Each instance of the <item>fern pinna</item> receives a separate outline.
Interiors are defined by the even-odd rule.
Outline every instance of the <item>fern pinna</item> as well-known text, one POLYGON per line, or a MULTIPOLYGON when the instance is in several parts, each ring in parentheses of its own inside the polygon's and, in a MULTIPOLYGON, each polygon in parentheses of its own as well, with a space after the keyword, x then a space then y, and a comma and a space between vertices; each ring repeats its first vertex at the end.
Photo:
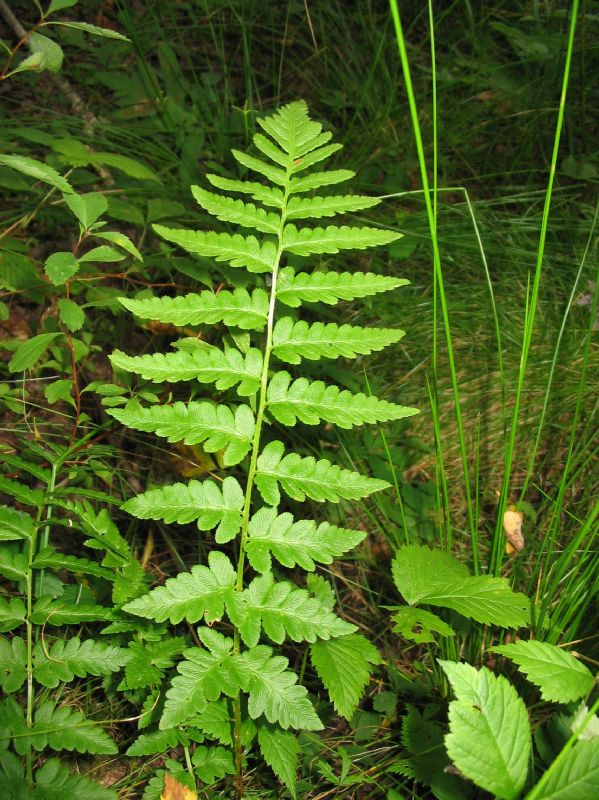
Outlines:
POLYGON ((234 472, 226 477, 155 487, 129 500, 123 507, 135 517, 181 523, 196 522, 201 531, 214 530, 217 546, 235 541, 236 563, 222 550, 212 549, 207 564, 198 565, 123 607, 126 612, 158 622, 204 624, 197 630, 201 645, 186 649, 165 697, 157 735, 144 734, 129 752, 150 754, 152 736, 166 749, 177 742, 200 742, 211 733, 205 719, 220 718, 222 724, 211 728, 217 747, 197 746, 191 759, 199 778, 236 774, 236 796, 243 796, 243 750, 256 735, 262 756, 295 797, 295 776, 299 745, 290 729, 315 731, 324 727, 306 691, 275 646, 287 640, 310 643, 312 663, 339 714, 350 717, 368 680, 370 667, 380 659, 375 648, 349 624, 333 613, 333 592, 323 577, 308 574, 305 589, 281 578, 281 567, 299 567, 309 573, 355 547, 366 533, 304 519, 296 520, 282 508, 282 493, 299 502, 358 500, 389 485, 320 459, 287 451, 284 443, 266 433, 273 421, 281 425, 331 423, 346 427, 402 418, 415 410, 302 377, 294 378, 285 366, 323 358, 351 357, 379 350, 400 340, 401 330, 299 320, 295 310, 307 302, 333 304, 394 289, 407 281, 374 273, 307 271, 283 265, 287 256, 312 256, 388 244, 400 234, 373 227, 347 226, 307 227, 305 221, 373 207, 378 199, 353 195, 312 195, 312 190, 346 181, 355 174, 348 170, 308 171, 341 148, 308 114, 307 104, 300 100, 257 122, 263 130, 252 139, 266 160, 234 150, 235 160, 268 183, 206 176, 216 190, 251 196, 253 203, 194 186, 192 191, 199 204, 212 216, 262 235, 153 227, 158 235, 190 252, 249 271, 254 287, 199 292, 176 297, 122 299, 124 306, 139 317, 177 325, 221 325, 232 333, 220 348, 195 338, 179 341, 172 352, 131 356, 118 351, 111 356, 113 366, 153 381, 197 381, 215 386, 219 399, 146 407, 135 401, 109 412, 128 427, 157 434, 170 442, 201 443, 207 452, 220 452, 223 467, 234 472), (213 625, 227 616, 230 623, 222 632, 213 625), (236 389, 229 403, 220 393, 236 389), (247 582, 246 560, 255 576, 247 582), (219 769, 205 771, 205 764, 218 763, 219 769))

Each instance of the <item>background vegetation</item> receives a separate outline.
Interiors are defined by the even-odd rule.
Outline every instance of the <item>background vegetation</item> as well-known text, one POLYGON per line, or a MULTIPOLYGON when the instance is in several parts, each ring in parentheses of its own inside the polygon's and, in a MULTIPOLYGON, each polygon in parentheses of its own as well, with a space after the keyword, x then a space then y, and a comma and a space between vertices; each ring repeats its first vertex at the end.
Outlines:
MULTIPOLYGON (((384 657, 351 724, 333 716, 323 737, 305 736, 300 797, 432 797, 415 775, 401 720, 407 703, 436 715, 448 688, 432 659, 431 645, 405 640, 394 631, 388 607, 399 604, 391 573, 391 557, 402 543, 427 543, 456 554, 474 572, 507 576, 514 588, 534 598, 533 633, 548 642, 571 645, 591 667, 599 661, 597 631, 599 479, 597 238, 599 19, 594 3, 580 3, 545 240, 540 240, 572 12, 568 2, 434 2, 434 61, 431 57, 431 25, 426 4, 405 2, 400 8, 429 183, 438 187, 434 211, 443 285, 434 271, 430 223, 423 198, 421 171, 392 14, 383 0, 299 2, 106 2, 64 8, 57 15, 114 30, 130 40, 99 37, 66 26, 49 31, 66 53, 61 71, 23 72, 0 83, 4 122, 0 151, 42 160, 66 176, 77 192, 100 191, 107 199, 106 229, 126 234, 135 248, 89 261, 73 283, 48 281, 47 257, 56 251, 89 252, 76 220, 52 187, 0 165, 2 190, 0 284, 2 291, 0 410, 6 481, 21 480, 33 490, 45 484, 47 464, 47 450, 55 451, 51 490, 64 502, 114 503, 111 514, 137 561, 156 582, 204 559, 203 542, 184 528, 136 521, 118 510, 119 503, 152 482, 207 475, 216 464, 200 447, 178 447, 169 452, 151 436, 123 432, 104 411, 131 388, 124 374, 113 375, 107 355, 116 346, 128 352, 152 352, 186 331, 153 324, 134 327, 115 298, 213 284, 213 264, 168 247, 153 234, 150 223, 202 228, 207 219, 192 200, 189 187, 217 168, 238 176, 229 149, 249 147, 257 116, 300 97, 345 147, 332 161, 356 170, 355 192, 387 196, 369 219, 405 234, 387 249, 351 257, 351 268, 397 275, 412 282, 396 293, 330 311, 332 321, 403 327, 407 336, 386 355, 326 368, 337 384, 422 410, 409 420, 344 433, 324 428, 295 434, 294 446, 389 480, 395 488, 360 505, 332 508, 330 521, 370 532, 355 556, 332 565, 340 613, 367 633, 384 657), (524 547, 506 553, 503 511, 522 511, 524 547), (36 361, 10 362, 22 341, 54 332, 36 361)), ((68 701, 93 718, 109 719, 124 751, 134 738, 138 709, 105 678, 105 695, 95 692, 101 679, 90 677, 64 689, 68 701)), ((139 797, 152 769, 165 764, 112 755, 80 762, 79 769, 124 797, 139 797)), ((442 656, 495 667, 482 626, 464 626, 456 639, 439 647, 442 656)), ((10 50, 20 38, 14 17, 29 31, 40 17, 34 3, 11 2, 2 39, 10 50)), ((255 761, 249 784, 256 797, 278 796, 273 779, 255 761)), ((64 552, 80 555, 70 531, 57 523, 51 535, 64 552)), ((149 581, 124 562, 117 566, 128 581, 149 581)), ((532 718, 545 713, 533 692, 529 696, 532 718)), ((76 591, 99 595, 83 578, 76 591)), ((218 782, 206 797, 228 796, 218 782)), ((150 399, 164 389, 136 387, 150 399)))

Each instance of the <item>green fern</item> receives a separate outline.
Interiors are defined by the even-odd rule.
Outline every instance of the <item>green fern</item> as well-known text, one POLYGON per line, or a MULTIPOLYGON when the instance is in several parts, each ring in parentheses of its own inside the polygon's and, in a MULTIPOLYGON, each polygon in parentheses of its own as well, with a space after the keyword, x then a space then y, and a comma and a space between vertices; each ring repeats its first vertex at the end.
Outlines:
POLYGON ((267 181, 206 176, 213 188, 242 198, 197 187, 191 190, 200 207, 224 224, 241 226, 242 232, 172 229, 155 224, 156 234, 191 253, 249 272, 241 287, 169 297, 120 300, 136 316, 179 325, 219 325, 224 347, 219 348, 213 335, 178 341, 173 352, 135 356, 116 351, 111 357, 113 366, 151 381, 212 383, 217 392, 235 391, 224 397, 143 408, 136 400, 107 412, 129 427, 219 453, 219 464, 236 471, 221 478, 155 487, 127 501, 123 508, 138 518, 183 524, 196 522, 201 531, 214 530, 217 545, 236 539, 237 563, 213 549, 206 565, 197 565, 124 606, 125 612, 157 622, 201 624, 197 632, 202 646, 186 649, 167 691, 159 725, 164 733, 133 746, 131 753, 151 752, 161 742, 166 750, 182 732, 198 729, 208 710, 232 703, 233 732, 229 740, 223 719, 214 721, 218 748, 196 748, 193 758, 198 778, 220 777, 230 771, 220 745, 234 743, 237 798, 243 794, 241 735, 245 713, 258 727, 258 743, 266 761, 293 793, 299 746, 290 729, 321 730, 323 724, 288 661, 264 642, 279 645, 288 640, 311 643, 313 663, 339 713, 349 717, 356 708, 373 667, 380 660, 376 649, 333 611, 332 593, 323 578, 308 580, 307 589, 281 579, 273 572, 273 559, 285 568, 298 566, 308 572, 350 551, 366 534, 294 517, 282 508, 283 498, 337 502, 365 498, 389 485, 323 459, 288 451, 284 443, 267 435, 271 419, 284 425, 332 423, 344 428, 404 418, 416 410, 276 369, 276 360, 289 364, 372 353, 399 341, 404 331, 299 319, 293 311, 307 302, 331 304, 392 290, 407 281, 371 273, 297 272, 285 263, 288 256, 304 257, 389 244, 400 234, 375 226, 308 226, 305 222, 374 207, 378 199, 346 194, 302 195, 352 178, 351 170, 311 171, 340 148, 320 124, 310 119, 304 102, 294 102, 258 122, 263 131, 253 137, 259 156, 232 151, 239 164, 267 181), (232 638, 211 627, 225 619, 234 627, 232 638), (247 565, 260 574, 248 582, 247 565))

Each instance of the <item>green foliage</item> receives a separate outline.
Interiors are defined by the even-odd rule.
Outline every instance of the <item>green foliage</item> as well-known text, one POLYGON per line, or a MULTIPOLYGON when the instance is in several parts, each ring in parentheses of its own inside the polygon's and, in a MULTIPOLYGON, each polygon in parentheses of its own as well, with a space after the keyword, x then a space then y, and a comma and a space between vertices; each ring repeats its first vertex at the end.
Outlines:
POLYGON ((579 699, 587 695, 593 687, 594 679, 590 671, 570 653, 552 644, 533 640, 527 641, 520 640, 516 643, 493 647, 491 650, 511 658, 530 681, 541 689, 541 695, 544 700, 561 703, 568 703, 579 699))
POLYGON ((285 425, 331 423, 347 428, 410 416, 416 410, 277 370, 274 358, 290 363, 371 353, 399 341, 403 331, 305 320, 279 315, 279 301, 298 310, 304 302, 335 302, 391 290, 406 281, 367 273, 294 272, 285 259, 388 244, 399 237, 395 232, 367 226, 299 227, 289 220, 310 220, 373 207, 377 199, 352 195, 294 196, 352 177, 348 170, 299 175, 338 150, 320 124, 309 119, 305 102, 296 102, 257 122, 268 135, 255 134, 254 145, 268 161, 233 150, 237 162, 266 178, 268 183, 207 176, 216 189, 251 196, 254 203, 194 186, 191 193, 206 212, 224 223, 246 227, 250 233, 176 229, 154 224, 156 234, 191 253, 250 273, 235 287, 236 272, 225 272, 233 287, 180 296, 121 298, 122 305, 139 317, 177 326, 218 326, 215 332, 174 342, 176 351, 137 356, 115 351, 110 358, 114 368, 157 382, 193 381, 236 392, 212 402, 198 399, 144 407, 134 399, 121 408, 112 403, 107 412, 126 426, 217 453, 220 468, 237 467, 235 475, 151 488, 126 502, 122 508, 137 517, 185 525, 196 521, 201 531, 214 530, 218 545, 236 539, 236 565, 222 552, 209 548, 208 565, 198 564, 122 607, 124 612, 157 622, 197 624, 201 646, 185 649, 165 695, 158 735, 147 734, 129 749, 132 755, 168 749, 178 736, 198 728, 221 744, 196 748, 191 760, 200 779, 209 783, 233 771, 233 759, 223 745, 235 744, 239 788, 242 733, 248 725, 256 729, 262 756, 294 796, 299 744, 288 728, 319 731, 323 726, 305 689, 285 658, 263 642, 265 638, 280 646, 286 641, 311 643, 312 662, 339 713, 351 717, 380 655, 368 641, 334 613, 330 589, 324 579, 309 580, 307 589, 280 578, 272 562, 310 572, 353 549, 366 534, 307 519, 298 519, 282 508, 283 498, 338 502, 363 498, 390 485, 323 459, 286 450, 285 443, 265 437, 271 420, 285 425), (229 697, 233 707, 234 735, 221 715, 229 697), (234 629, 233 639, 212 627, 227 618, 234 629), (259 575, 246 583, 246 560, 259 575), (217 714, 209 725, 205 715, 217 714), (240 405, 236 395, 249 399, 240 405), (214 342, 222 335, 222 349, 214 342))
POLYGON ((445 739, 448 754, 458 769, 467 777, 502 800, 513 800, 519 796, 526 780, 531 743, 530 729, 526 708, 514 689, 503 676, 498 677, 485 668, 478 671, 470 665, 442 661, 440 663, 448 678, 456 698, 449 706, 449 733, 445 739))

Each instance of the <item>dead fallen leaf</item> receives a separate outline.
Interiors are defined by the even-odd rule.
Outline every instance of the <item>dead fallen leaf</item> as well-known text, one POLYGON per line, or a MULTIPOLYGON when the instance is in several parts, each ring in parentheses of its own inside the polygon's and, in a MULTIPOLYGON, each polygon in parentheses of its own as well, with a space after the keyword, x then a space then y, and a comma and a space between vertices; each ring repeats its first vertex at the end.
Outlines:
POLYGON ((166 772, 164 779, 164 789, 160 796, 160 800, 197 800, 197 796, 196 792, 191 790, 183 785, 174 777, 166 772))
POLYGON ((525 543, 522 532, 523 513, 512 508, 505 511, 503 519, 503 526, 506 537, 506 551, 508 555, 520 552, 524 547, 525 543))

